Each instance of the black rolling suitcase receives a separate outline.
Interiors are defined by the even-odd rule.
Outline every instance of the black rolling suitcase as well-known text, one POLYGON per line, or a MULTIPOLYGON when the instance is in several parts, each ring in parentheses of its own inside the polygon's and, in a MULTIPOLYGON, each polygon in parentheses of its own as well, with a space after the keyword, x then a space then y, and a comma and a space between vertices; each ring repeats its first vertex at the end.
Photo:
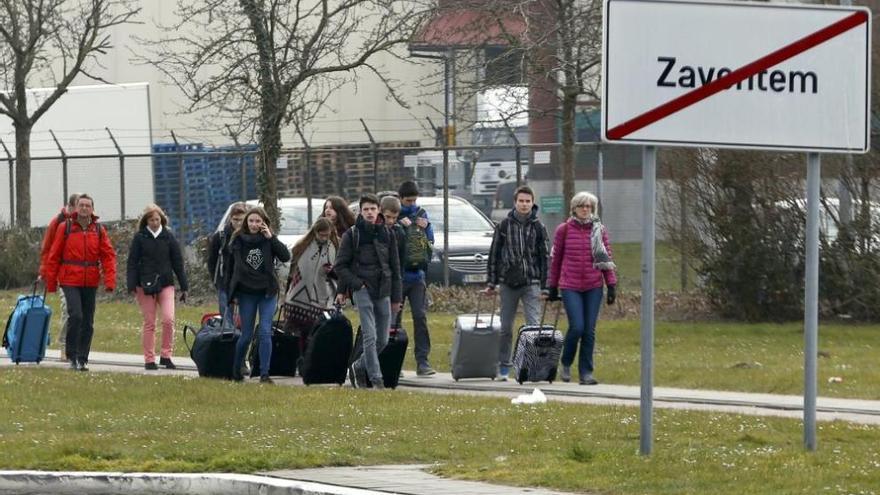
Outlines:
MULTIPOLYGON (((397 321, 389 331, 389 336, 387 344, 378 356, 380 367, 383 377, 383 383, 385 387, 393 389, 398 386, 400 375, 405 358, 408 345, 408 336, 405 330, 401 327, 400 320, 401 310, 398 314, 397 321)), ((362 338, 359 326, 357 334, 354 351, 352 357, 352 362, 359 358, 362 353, 362 338)), ((366 385, 367 388, 372 388, 372 384, 367 376, 366 385)))
POLYGON ((563 346, 563 335, 557 328, 560 313, 561 301, 557 307, 556 320, 553 325, 544 325, 544 318, 548 302, 543 307, 540 325, 523 325, 519 331, 514 351, 512 371, 514 379, 519 383, 545 381, 553 382, 557 374, 557 369, 563 346))
POLYGON ((202 319, 202 327, 196 332, 191 326, 185 325, 183 332, 184 342, 189 350, 191 359, 195 362, 200 376, 233 379, 233 364, 236 345, 240 337, 240 332, 229 319, 224 320, 219 314, 206 314, 202 319), (187 337, 188 332, 195 334, 194 342, 190 347, 187 337))
POLYGON ((336 307, 323 313, 309 333, 308 342, 304 352, 301 370, 303 381, 306 385, 328 383, 344 384, 347 376, 347 370, 352 349, 353 331, 350 321, 345 317, 340 308, 336 307))
MULTIPOLYGON (((270 364, 269 375, 276 376, 296 376, 297 363, 300 356, 300 345, 298 336, 286 333, 280 330, 279 326, 273 324, 272 343, 272 351, 270 359, 270 364)), ((249 356, 249 362, 251 371, 250 376, 255 377, 260 376, 259 339, 255 337, 252 342, 251 349, 249 356)))

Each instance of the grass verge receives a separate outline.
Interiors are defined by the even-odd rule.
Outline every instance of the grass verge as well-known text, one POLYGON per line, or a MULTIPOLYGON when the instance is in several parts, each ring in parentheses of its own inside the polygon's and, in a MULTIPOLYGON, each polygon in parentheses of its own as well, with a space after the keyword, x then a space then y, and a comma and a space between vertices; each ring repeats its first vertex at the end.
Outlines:
MULTIPOLYGON (((785 394, 803 394, 803 336, 801 323, 777 324, 767 323, 751 324, 728 322, 657 322, 655 326, 655 382, 656 386, 785 394)), ((880 326, 822 323, 820 327, 819 392, 822 396, 880 400, 880 367, 876 366, 876 358, 880 345, 880 326)), ((635 385, 639 383, 640 339, 639 320, 602 320, 600 315, 595 354, 596 377, 604 383, 635 385)), ((141 315, 135 303, 104 302, 97 309, 93 351, 141 353, 141 315)), ((448 371, 454 315, 429 313, 432 366, 441 371, 448 371)), ((179 323, 175 337, 175 355, 187 354, 182 339, 182 322, 199 322, 202 314, 215 308, 180 305, 176 311, 179 323)), ((1 291, 0 296, 0 311, 11 311, 17 292, 1 291)), ((412 320, 407 310, 403 321, 410 334, 412 350, 412 320)), ((415 370, 414 354, 408 351, 405 369, 415 370)), ((52 316, 53 335, 57 335, 61 318, 52 316)), ((57 296, 50 294, 49 304, 58 309, 57 296)), ((357 328, 357 313, 352 309, 348 314, 357 328)), ((564 313, 559 326, 563 331, 567 328, 564 313)), ((553 311, 548 310, 548 320, 552 321, 553 311)), ((53 341, 52 348, 58 348, 58 343, 53 341)))
POLYGON ((160 471, 229 471, 247 473, 258 471, 321 466, 397 463, 438 463, 436 470, 443 475, 505 484, 539 486, 568 491, 619 494, 711 493, 715 494, 876 493, 880 470, 880 428, 841 422, 819 423, 820 451, 810 454, 802 450, 800 421, 702 412, 659 410, 655 413, 655 453, 647 458, 638 456, 638 408, 552 403, 536 406, 513 406, 505 399, 423 394, 411 392, 367 392, 335 387, 294 388, 236 384, 216 380, 103 373, 73 373, 58 369, 0 369, 0 385, 7 393, 0 395, 0 450, 11 453, 0 462, 4 469, 160 471))

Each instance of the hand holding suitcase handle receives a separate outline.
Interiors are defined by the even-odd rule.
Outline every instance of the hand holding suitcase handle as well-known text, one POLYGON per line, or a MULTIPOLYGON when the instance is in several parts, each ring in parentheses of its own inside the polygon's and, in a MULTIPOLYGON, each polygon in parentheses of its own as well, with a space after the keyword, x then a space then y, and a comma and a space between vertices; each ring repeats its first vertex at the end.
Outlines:
MULTIPOLYGON (((550 304, 551 301, 545 300, 542 306, 542 313, 540 322, 539 327, 539 336, 540 336, 544 328, 545 317, 548 304, 550 304)), ((560 317, 562 305, 561 299, 557 306, 556 314, 554 323, 553 328, 557 328, 560 317)))
POLYGON ((38 285, 42 282, 43 286, 43 290, 41 302, 41 307, 46 305, 45 301, 47 293, 47 286, 46 282, 41 278, 43 277, 39 277, 33 282, 32 293, 32 297, 35 297, 37 293, 37 289, 38 285))

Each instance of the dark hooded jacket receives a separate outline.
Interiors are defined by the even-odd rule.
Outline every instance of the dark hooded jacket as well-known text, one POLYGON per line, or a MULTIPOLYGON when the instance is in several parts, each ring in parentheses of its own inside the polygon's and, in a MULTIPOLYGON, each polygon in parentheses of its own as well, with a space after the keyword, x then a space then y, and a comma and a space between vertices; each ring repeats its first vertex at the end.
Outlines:
POLYGON ((489 254, 488 267, 488 283, 494 285, 507 282, 506 275, 513 264, 518 264, 525 274, 529 284, 540 284, 542 289, 546 288, 549 252, 547 231, 544 225, 537 217, 538 206, 534 205, 531 212, 524 222, 517 217, 515 208, 496 226, 489 254))
POLYGON ((359 216, 355 225, 346 231, 343 235, 334 265, 334 270, 340 281, 336 293, 350 293, 366 285, 372 298, 390 297, 392 303, 402 302, 402 292, 399 255, 397 237, 383 224, 367 224, 363 217, 359 216))

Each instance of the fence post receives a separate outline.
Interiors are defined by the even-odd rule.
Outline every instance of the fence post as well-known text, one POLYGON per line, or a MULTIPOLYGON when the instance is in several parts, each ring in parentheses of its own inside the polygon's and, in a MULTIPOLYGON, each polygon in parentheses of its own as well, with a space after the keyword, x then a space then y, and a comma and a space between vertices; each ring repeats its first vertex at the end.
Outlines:
POLYGON ((297 124, 296 130, 303 144, 304 148, 305 183, 305 195, 307 199, 307 220, 310 227, 313 223, 312 187, 311 166, 311 148, 298 125, 297 124))
POLYGON ((49 131, 55 143, 58 148, 62 158, 63 189, 63 193, 62 204, 66 204, 68 196, 68 158, 65 152, 57 138, 51 128, 49 131))
POLYGON ((12 156, 4 142, 0 138, 0 143, 7 157, 9 168, 9 186, 10 218, 10 226, 15 226, 15 201, 14 194, 15 196, 14 177, 14 164, 15 160, 12 156))
POLYGON ((513 140, 515 145, 515 153, 516 175, 516 179, 517 187, 520 187, 522 184, 522 171, 521 148, 521 143, 515 133, 510 127, 506 119, 505 118, 504 123, 505 127, 508 132, 513 140))
POLYGON ((171 132, 171 136, 174 142, 178 160, 179 181, 178 200, 178 212, 180 224, 178 226, 179 238, 185 240, 186 223, 185 208, 185 169, 183 157, 178 140, 173 130, 171 132))
POLYGON ((446 131, 443 134, 443 221, 444 219, 443 232, 444 238, 443 245, 443 275, 444 287, 449 287, 449 218, 449 150, 448 135, 446 131))
POLYGON ((237 150, 239 150, 239 162, 241 181, 241 192, 240 197, 241 201, 246 201, 248 196, 247 191, 247 172, 244 158, 245 154, 236 135, 228 124, 225 125, 232 139, 237 150))
POLYGON ((378 163, 379 159, 378 146, 371 133, 367 126, 362 118, 358 120, 360 120, 369 139, 371 144, 372 154, 373 167, 374 183, 374 192, 378 193, 379 191, 378 163))
POLYGON ((104 127, 117 151, 119 159, 120 189, 120 196, 121 220, 125 221, 126 217, 125 190, 125 156, 121 148, 118 144, 114 136, 108 127, 104 127))
POLYGON ((604 206, 603 202, 604 196, 604 152, 601 144, 597 144, 597 187, 598 207, 595 213, 601 217, 601 216, 604 211, 604 206))

